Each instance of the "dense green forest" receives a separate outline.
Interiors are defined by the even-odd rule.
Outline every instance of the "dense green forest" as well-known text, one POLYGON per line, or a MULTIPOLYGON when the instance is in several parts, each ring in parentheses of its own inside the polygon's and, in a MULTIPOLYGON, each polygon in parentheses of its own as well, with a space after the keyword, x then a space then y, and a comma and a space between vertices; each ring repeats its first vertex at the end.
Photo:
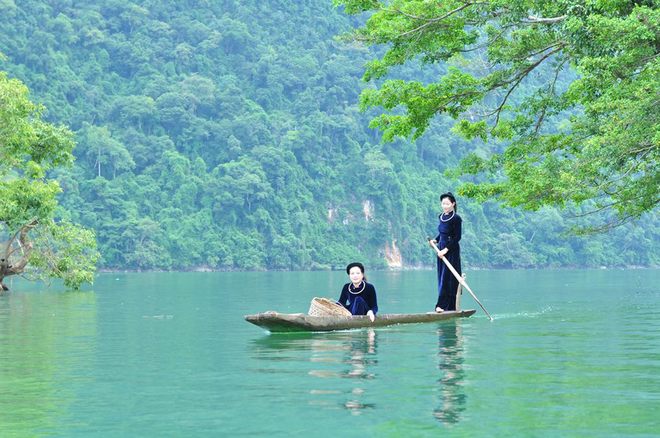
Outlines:
MULTIPOLYGON (((424 136, 413 143, 401 140, 382 144, 379 132, 367 127, 374 113, 358 111, 358 97, 365 85, 360 78, 374 49, 336 39, 359 21, 333 8, 331 0, 243 0, 162 2, 144 1, 0 0, 0 52, 7 55, 0 68, 29 86, 33 100, 47 106, 46 121, 68 125, 76 134, 75 167, 54 173, 62 187, 60 217, 96 231, 101 269, 172 270, 207 269, 329 269, 359 258, 371 267, 431 265, 436 257, 424 241, 437 228, 438 194, 455 188, 459 181, 445 172, 469 152, 502 146, 462 140, 450 132, 451 121, 437 117, 424 136)), ((533 213, 459 199, 459 212, 464 219, 463 256, 466 267, 657 266, 660 261, 657 210, 604 234, 576 237, 569 228, 605 219, 590 215, 578 218, 580 211, 545 208, 533 213)), ((532 90, 544 79, 535 77, 521 85, 532 90)), ((415 76, 415 67, 402 67, 399 74, 415 76)))

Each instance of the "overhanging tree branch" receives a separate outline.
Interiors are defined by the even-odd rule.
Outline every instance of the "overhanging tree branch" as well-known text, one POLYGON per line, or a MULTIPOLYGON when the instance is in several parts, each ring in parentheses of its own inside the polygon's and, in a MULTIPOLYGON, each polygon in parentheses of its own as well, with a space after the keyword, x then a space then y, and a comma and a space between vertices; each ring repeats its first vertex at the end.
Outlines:
POLYGON ((468 2, 452 10, 441 16, 437 17, 430 18, 411 15, 404 12, 399 9, 392 10, 392 12, 398 13, 414 20, 425 21, 425 23, 415 28, 398 35, 397 38, 404 38, 411 34, 418 32, 427 27, 446 19, 467 8, 471 6, 482 4, 489 4, 486 2, 468 2))
MULTIPOLYGON (((657 148, 647 143, 658 128, 656 94, 658 78, 652 74, 657 69, 659 16, 649 2, 606 2, 588 8, 574 2, 553 4, 518 1, 488 3, 484 8, 469 0, 451 4, 430 2, 431 9, 382 12, 384 1, 334 0, 339 3, 377 11, 362 32, 374 44, 394 44, 377 65, 380 75, 364 75, 368 81, 385 75, 388 67, 414 61, 417 54, 433 61, 458 53, 479 50, 485 43, 488 72, 468 73, 475 65, 449 70, 427 87, 412 86, 416 81, 389 83, 381 94, 370 92, 367 108, 382 107, 388 112, 402 104, 408 113, 391 119, 383 116, 378 126, 386 132, 385 142, 399 135, 411 135, 414 140, 425 132, 432 116, 443 113, 453 116, 497 99, 478 120, 462 120, 454 127, 467 138, 481 137, 485 141, 507 137, 512 142, 490 167, 478 166, 478 173, 499 183, 484 182, 464 185, 458 192, 477 199, 491 199, 494 194, 508 205, 537 209, 539 205, 565 206, 566 198, 577 202, 598 201, 598 205, 612 201, 606 208, 613 208, 623 222, 627 216, 637 217, 655 207, 660 188, 657 184, 657 148), (555 187, 553 168, 560 165, 575 173, 558 186, 555 194, 536 196, 539 187, 555 187), (569 133, 565 139, 557 132, 543 133, 550 115, 562 116, 557 128, 569 133), (533 71, 539 71, 546 84, 536 91, 523 80, 533 71), (547 161, 547 167, 528 174, 531 160, 547 161), (561 58, 549 73, 540 65, 559 54, 561 58), (512 114, 512 123, 504 129, 497 129, 505 112, 512 114), (580 76, 560 76, 568 63, 580 76), (392 129, 387 125, 390 120, 401 122, 392 129), (563 187, 574 180, 578 182, 574 188, 563 187), (643 199, 634 198, 635 193, 644 193, 643 199), (559 83, 565 91, 558 93, 559 83)), ((409 5, 421 8, 428 2, 416 1, 409 5)), ((468 159, 465 169, 476 169, 468 159)))

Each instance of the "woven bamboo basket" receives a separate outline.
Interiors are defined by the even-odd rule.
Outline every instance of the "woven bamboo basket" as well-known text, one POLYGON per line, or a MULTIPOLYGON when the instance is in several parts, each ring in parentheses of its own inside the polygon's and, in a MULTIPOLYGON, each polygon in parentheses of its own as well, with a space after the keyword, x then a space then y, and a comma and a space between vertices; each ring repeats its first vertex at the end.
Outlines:
POLYGON ((341 305, 335 301, 327 298, 322 298, 316 297, 311 300, 309 311, 308 310, 308 314, 312 316, 351 316, 351 313, 341 305))

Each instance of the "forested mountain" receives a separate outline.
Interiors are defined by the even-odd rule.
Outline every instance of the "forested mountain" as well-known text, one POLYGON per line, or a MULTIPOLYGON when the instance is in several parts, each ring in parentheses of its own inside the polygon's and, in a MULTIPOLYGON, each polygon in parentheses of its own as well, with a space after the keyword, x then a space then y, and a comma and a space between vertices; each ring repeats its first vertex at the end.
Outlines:
MULTIPOLYGON (((46 120, 67 125, 77 134, 76 166, 57 175, 63 188, 61 216, 96 230, 103 269, 320 269, 340 267, 357 258, 372 267, 434 264, 434 255, 424 240, 436 231, 439 193, 455 188, 457 181, 444 173, 471 149, 493 147, 478 142, 468 143, 449 132, 450 122, 440 119, 415 143, 400 141, 381 145, 380 134, 368 127, 370 116, 357 110, 363 67, 372 50, 334 38, 351 29, 351 19, 332 7, 331 0, 302 0, 146 1, 0 0, 0 50, 7 58, 0 67, 29 86, 34 100, 47 106, 46 120)), ((572 218, 579 212, 545 209, 531 213, 459 200, 459 212, 464 219, 463 256, 467 267, 658 266, 658 212, 646 215, 643 222, 627 224, 607 234, 579 238, 566 233, 571 225, 592 221, 594 217, 572 218)))

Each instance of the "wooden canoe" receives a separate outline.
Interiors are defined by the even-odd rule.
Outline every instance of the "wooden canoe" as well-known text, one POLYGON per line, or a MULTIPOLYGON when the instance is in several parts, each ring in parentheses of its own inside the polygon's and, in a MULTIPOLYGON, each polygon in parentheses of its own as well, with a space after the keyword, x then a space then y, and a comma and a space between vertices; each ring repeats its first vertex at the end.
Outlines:
POLYGON ((475 313, 474 309, 469 310, 453 311, 407 314, 387 314, 377 315, 375 321, 371 322, 368 316, 312 316, 301 313, 287 314, 270 311, 252 315, 246 315, 245 319, 249 322, 272 332, 301 332, 328 331, 372 327, 380 327, 398 324, 417 323, 424 323, 444 320, 461 317, 468 317, 475 313))

